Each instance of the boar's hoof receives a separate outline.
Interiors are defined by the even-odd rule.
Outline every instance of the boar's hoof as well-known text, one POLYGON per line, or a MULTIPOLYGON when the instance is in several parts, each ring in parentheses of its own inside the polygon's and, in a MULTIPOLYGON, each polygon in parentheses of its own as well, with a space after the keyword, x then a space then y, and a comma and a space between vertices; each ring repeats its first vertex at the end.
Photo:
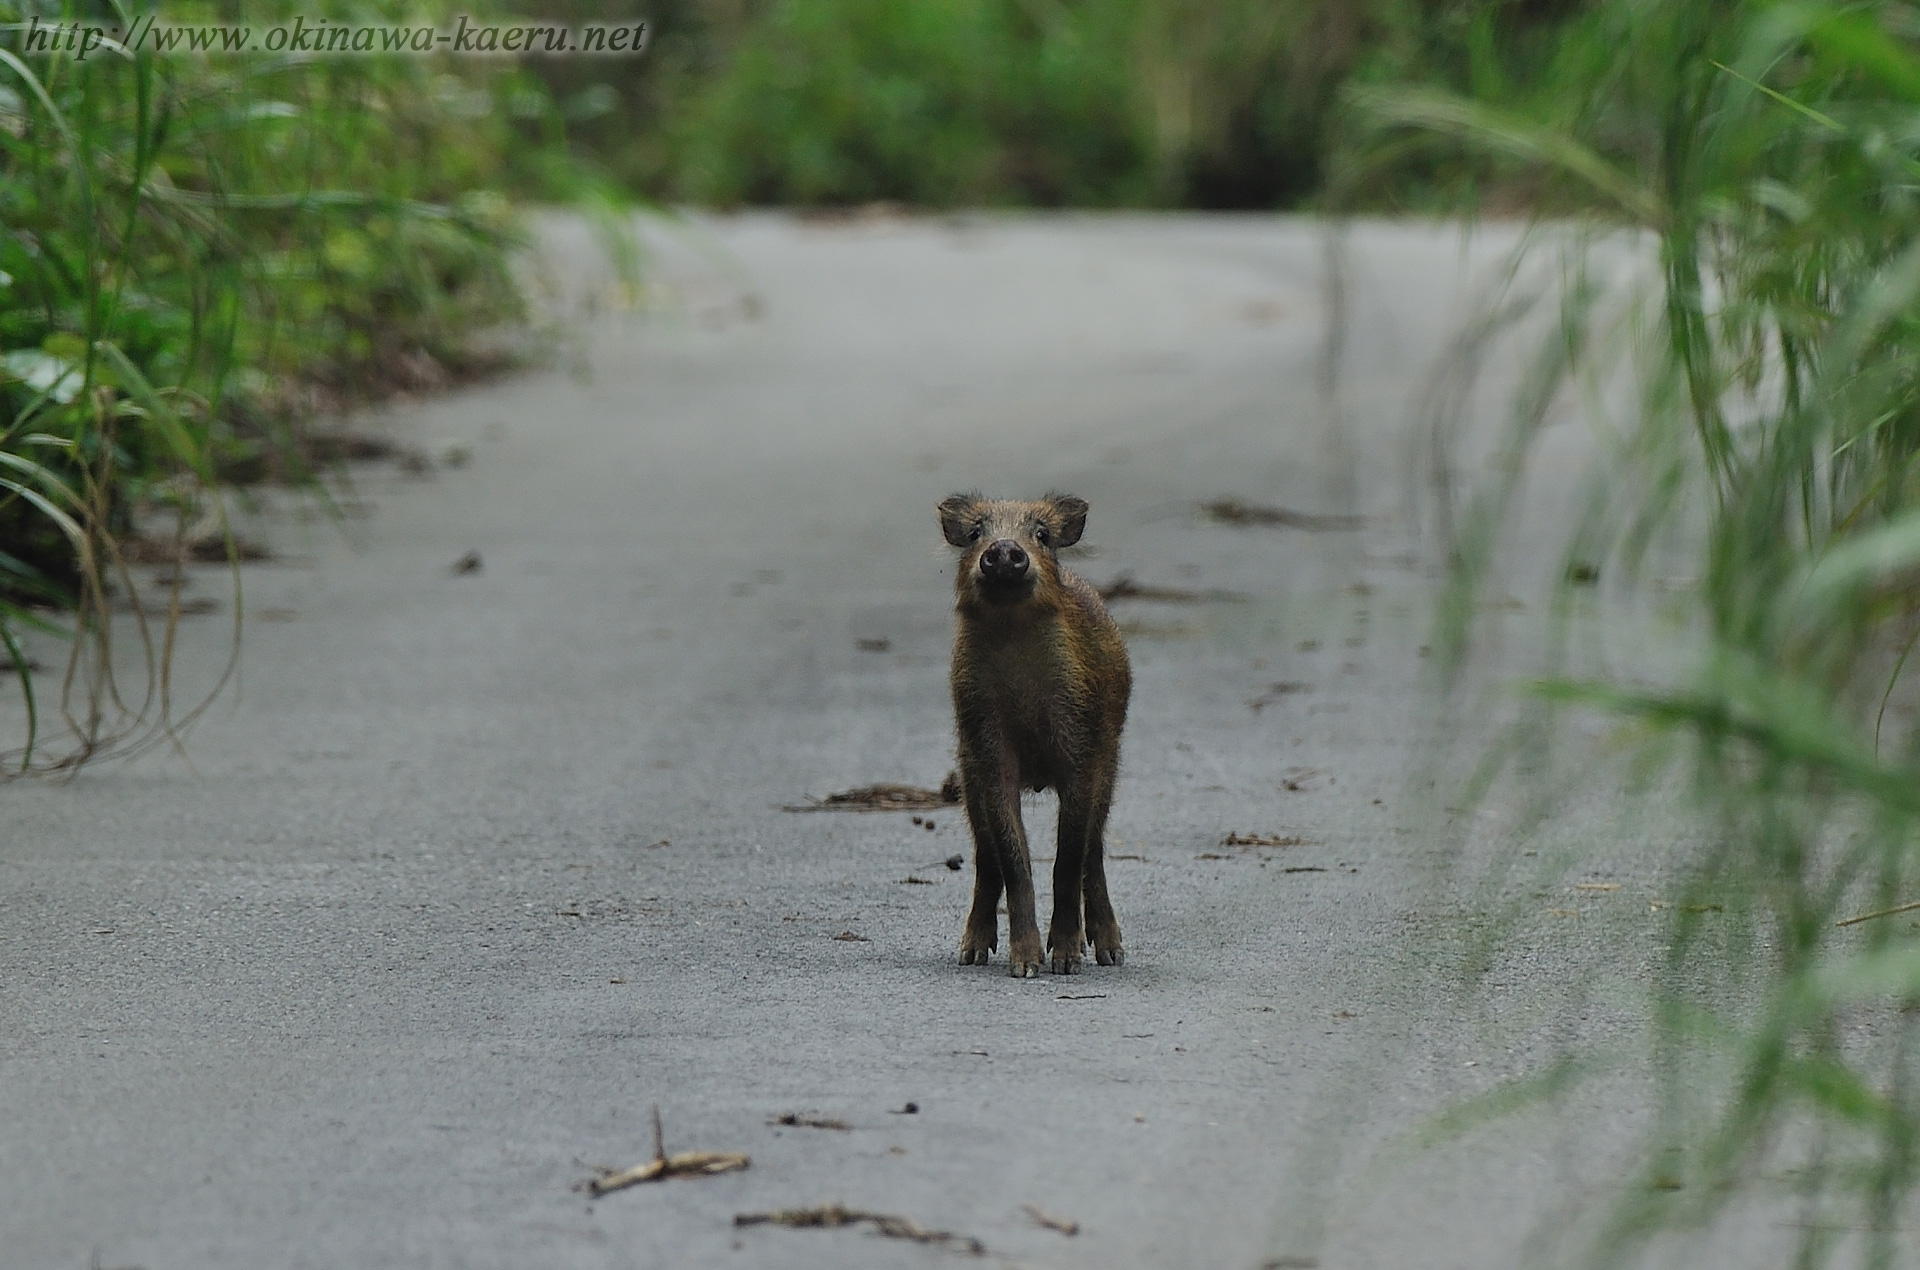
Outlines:
POLYGON ((1040 974, 1045 964, 1045 955, 1042 950, 1037 931, 1021 937, 1016 937, 1010 943, 1009 955, 1010 973, 1013 977, 1034 977, 1040 974))
POLYGON ((969 921, 961 943, 959 959, 961 965, 984 965, 989 963, 991 955, 997 944, 997 932, 993 924, 969 921))

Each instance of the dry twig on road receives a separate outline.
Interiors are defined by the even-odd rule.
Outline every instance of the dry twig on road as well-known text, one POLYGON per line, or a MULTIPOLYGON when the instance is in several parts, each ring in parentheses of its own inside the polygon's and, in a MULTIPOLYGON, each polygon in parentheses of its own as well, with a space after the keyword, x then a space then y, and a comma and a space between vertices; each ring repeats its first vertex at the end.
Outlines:
POLYGON ((1194 604, 1212 602, 1243 603, 1249 598, 1245 593, 1218 589, 1201 590, 1160 586, 1138 582, 1130 573, 1121 573, 1097 590, 1102 599, 1110 603, 1121 600, 1139 600, 1172 603, 1194 604))
POLYGON ((1067 1236, 1076 1236, 1080 1230, 1080 1225, 1077 1221, 1062 1219, 1051 1216, 1031 1203, 1024 1206, 1026 1213, 1038 1224, 1067 1236))
POLYGON ((841 1119, 813 1116, 796 1113, 786 1113, 766 1121, 770 1126, 785 1127, 803 1127, 842 1131, 848 1131, 853 1127, 841 1119))
POLYGON ((1201 510, 1206 517, 1220 523, 1239 526, 1266 526, 1294 528, 1310 531, 1350 531, 1364 527, 1365 518, 1359 515, 1305 513, 1286 508, 1250 504, 1231 497, 1214 500, 1202 505, 1201 510))
POLYGON ((856 812, 910 811, 943 810, 961 801, 958 780, 951 774, 939 790, 933 790, 903 784, 884 782, 833 793, 823 798, 800 804, 787 804, 781 809, 791 812, 839 811, 856 812))
POLYGON ((578 1186, 596 1197, 637 1184, 685 1176, 707 1176, 748 1168, 751 1157, 742 1153, 702 1151, 687 1152, 669 1156, 665 1153, 663 1133, 657 1106, 652 1110, 656 1152, 654 1159, 626 1169, 607 1169, 578 1186))
POLYGON ((871 1224, 880 1235, 927 1244, 953 1245, 975 1256, 987 1256, 987 1249, 979 1239, 949 1231, 925 1228, 908 1218, 897 1215, 867 1212, 831 1204, 812 1208, 775 1210, 770 1212, 736 1214, 734 1224, 738 1227, 768 1224, 799 1228, 830 1228, 864 1223, 871 1224))

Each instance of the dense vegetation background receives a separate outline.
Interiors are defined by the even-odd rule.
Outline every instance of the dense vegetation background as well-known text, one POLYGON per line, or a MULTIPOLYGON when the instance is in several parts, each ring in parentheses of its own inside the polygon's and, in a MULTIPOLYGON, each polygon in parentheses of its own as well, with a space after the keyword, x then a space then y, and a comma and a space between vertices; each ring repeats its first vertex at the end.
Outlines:
MULTIPOLYGON (((1625 288, 1559 233, 1564 288, 1529 302, 1554 310, 1490 482, 1462 494, 1435 659, 1458 678, 1477 656, 1477 619, 1534 437, 1557 395, 1638 384, 1633 406, 1609 419, 1610 463, 1567 524, 1561 642, 1513 742, 1488 757, 1482 791, 1515 753, 1541 766, 1564 710, 1611 715, 1644 772, 1685 770, 1698 831, 1673 866, 1681 883, 1652 1010, 1663 1109, 1646 1164, 1595 1248, 1608 1260, 1673 1222, 1712 1223, 1747 1186, 1794 1195, 1803 1219, 1798 1264, 1895 1262, 1920 1165, 1920 948, 1906 914, 1920 886, 1920 738, 1904 676, 1920 627, 1920 12, 1903 2, 1332 0, 665 0, 641 14, 556 0, 527 10, 574 23, 647 16, 655 41, 643 60, 241 59, 26 54, 0 40, 0 666, 13 668, 31 723, 7 767, 64 766, 171 735, 165 663, 179 587, 158 637, 133 603, 150 683, 121 693, 112 642, 139 564, 240 555, 220 515, 222 487, 266 476, 303 480, 329 457, 310 425, 333 409, 398 389, 428 389, 501 362, 493 334, 525 319, 510 264, 522 201, 1079 206, 1543 210, 1642 244, 1653 268, 1625 288), (1669 680, 1581 661, 1577 633, 1590 587, 1662 628, 1690 656, 1669 680), (42 702, 18 634, 31 627, 65 640, 71 655, 57 700, 71 745, 40 745, 42 702), (1656 549, 1691 555, 1692 584, 1653 596, 1647 561, 1656 549)), ((446 21, 452 5, 320 4, 333 21, 446 21)), ((293 5, 170 5, 172 19, 274 21, 293 5)), ((0 6, 5 21, 112 17, 98 5, 0 6)))
MULTIPOLYGON (((670 0, 644 9, 655 30, 648 58, 639 63, 546 62, 537 69, 566 107, 568 138, 629 189, 654 199, 702 204, 834 205, 884 200, 920 205, 1099 206, 1286 208, 1309 204, 1323 190, 1329 146, 1341 137, 1343 85, 1421 83, 1503 100, 1529 90, 1545 71, 1556 34, 1587 7, 1576 0, 1516 0, 1506 3, 1423 0, 927 0, 907 6, 872 0, 670 0)), ((1462 155, 1449 164, 1407 156, 1396 172, 1393 196, 1413 205, 1431 205, 1467 190, 1462 155)))

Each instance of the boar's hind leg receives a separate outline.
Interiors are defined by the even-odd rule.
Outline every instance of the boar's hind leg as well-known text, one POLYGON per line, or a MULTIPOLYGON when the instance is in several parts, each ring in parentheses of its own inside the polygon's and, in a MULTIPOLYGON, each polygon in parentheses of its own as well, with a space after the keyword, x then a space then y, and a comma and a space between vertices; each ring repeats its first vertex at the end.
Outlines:
POLYGON ((1076 780, 1061 788, 1056 858, 1053 876, 1054 904, 1048 940, 1051 968, 1054 973, 1069 974, 1078 973, 1082 964, 1085 929, 1082 922, 1083 863, 1088 849, 1092 791, 1085 782, 1076 780))
POLYGON ((1109 898, 1104 867, 1104 830, 1112 792, 1111 777, 1100 782, 1089 811, 1082 868, 1086 933, 1094 949, 1097 962, 1102 965, 1120 965, 1124 958, 1120 928, 1109 898))

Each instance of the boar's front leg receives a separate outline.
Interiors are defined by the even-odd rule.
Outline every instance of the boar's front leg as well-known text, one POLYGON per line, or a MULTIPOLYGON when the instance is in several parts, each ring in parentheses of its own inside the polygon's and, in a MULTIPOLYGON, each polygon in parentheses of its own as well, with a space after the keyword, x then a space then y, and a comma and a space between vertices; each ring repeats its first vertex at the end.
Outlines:
POLYGON ((1043 957, 1037 924, 1030 858, 1020 814, 1018 763, 1012 752, 995 737, 964 737, 960 757, 967 813, 975 842, 976 884, 972 911, 969 915, 960 953, 961 964, 984 964, 996 944, 998 903, 1004 888, 1008 908, 1010 973, 1017 978, 1038 975, 1043 957))
POLYGON ((961 965, 987 964, 997 944, 997 911, 1004 887, 993 830, 988 817, 977 808, 974 796, 969 792, 966 797, 966 808, 975 841, 974 861, 975 879, 973 899, 960 949, 959 961, 961 965))

